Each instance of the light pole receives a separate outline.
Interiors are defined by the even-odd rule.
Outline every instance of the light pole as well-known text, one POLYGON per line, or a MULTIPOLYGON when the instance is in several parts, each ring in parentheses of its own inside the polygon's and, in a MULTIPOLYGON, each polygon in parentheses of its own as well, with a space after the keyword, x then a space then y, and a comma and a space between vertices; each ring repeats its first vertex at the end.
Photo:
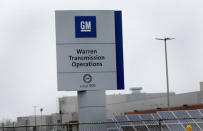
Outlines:
POLYGON ((63 124, 62 119, 63 112, 62 111, 62 102, 59 98, 59 109, 60 121, 61 127, 60 127, 62 131, 63 126, 61 125, 63 124))
POLYGON ((36 118, 36 110, 37 106, 33 106, 34 110, 34 117, 35 121, 34 119, 35 123, 35 127, 34 130, 36 131, 36 127, 37 123, 36 118))
POLYGON ((169 89, 169 84, 168 71, 168 66, 167 53, 167 42, 166 44, 167 40, 172 40, 176 38, 156 38, 156 40, 160 40, 164 41, 165 49, 165 56, 166 70, 166 74, 167 88, 167 99, 168 111, 170 111, 170 102, 169 89))
POLYGON ((41 128, 40 126, 41 131, 42 131, 42 116, 43 108, 40 108, 41 116, 41 128))

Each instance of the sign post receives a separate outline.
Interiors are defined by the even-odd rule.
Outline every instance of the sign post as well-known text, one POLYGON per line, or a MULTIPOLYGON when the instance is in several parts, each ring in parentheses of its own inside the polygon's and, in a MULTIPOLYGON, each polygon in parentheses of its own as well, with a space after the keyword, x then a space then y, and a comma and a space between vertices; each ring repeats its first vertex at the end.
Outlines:
POLYGON ((57 71, 58 87, 58 91, 78 91, 79 122, 105 121, 105 90, 120 90, 124 89, 124 76, 123 65, 122 22, 121 11, 104 10, 100 11, 98 10, 94 11, 82 10, 84 11, 79 10, 77 11, 56 11, 56 40, 57 62, 57 71))

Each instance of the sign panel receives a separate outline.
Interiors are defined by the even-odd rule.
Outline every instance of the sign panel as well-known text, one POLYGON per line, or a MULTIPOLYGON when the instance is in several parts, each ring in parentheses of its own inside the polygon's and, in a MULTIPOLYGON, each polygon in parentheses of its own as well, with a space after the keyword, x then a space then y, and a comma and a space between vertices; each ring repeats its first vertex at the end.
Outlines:
POLYGON ((56 38, 57 60, 57 68, 58 90, 61 91, 99 90, 111 90, 124 89, 123 55, 122 42, 122 36, 121 11, 56 11, 56 38))
POLYGON ((66 45, 58 45, 57 48, 57 61, 61 61, 57 63, 58 72, 92 72, 90 71, 99 72, 105 72, 112 71, 116 72, 116 62, 115 45, 113 44, 99 44, 95 45, 91 44, 70 44, 66 45))

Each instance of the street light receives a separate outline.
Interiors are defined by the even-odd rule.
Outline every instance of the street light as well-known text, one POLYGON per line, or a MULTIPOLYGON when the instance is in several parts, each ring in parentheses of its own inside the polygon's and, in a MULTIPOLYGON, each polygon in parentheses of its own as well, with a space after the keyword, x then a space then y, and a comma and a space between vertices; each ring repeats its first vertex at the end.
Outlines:
POLYGON ((42 131, 42 116, 43 108, 40 108, 41 116, 41 129, 40 127, 41 131, 42 131))
POLYGON ((61 127, 60 127, 62 131, 63 126, 61 125, 63 124, 62 119, 63 112, 62 111, 62 104, 63 104, 62 100, 59 99, 59 109, 60 121, 61 127))
POLYGON ((33 106, 34 110, 34 116, 35 122, 35 126, 34 130, 36 131, 36 127, 37 123, 36 118, 36 110, 37 106, 33 106))
POLYGON ((176 38, 155 38, 156 40, 160 40, 164 41, 165 45, 165 56, 166 70, 166 74, 167 88, 167 98, 168 112, 170 109, 170 102, 169 89, 169 84, 168 71, 168 66, 167 53, 167 46, 166 41, 168 40, 172 40, 176 38))

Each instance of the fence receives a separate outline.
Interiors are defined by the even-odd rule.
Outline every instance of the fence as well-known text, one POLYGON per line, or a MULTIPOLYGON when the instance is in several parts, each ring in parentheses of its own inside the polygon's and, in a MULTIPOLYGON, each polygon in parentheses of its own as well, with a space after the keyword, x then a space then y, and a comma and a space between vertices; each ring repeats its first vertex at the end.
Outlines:
POLYGON ((37 126, 33 125, 23 125, 19 126, 15 125, 11 126, 6 126, 2 125, 0 128, 0 131, 72 131, 72 129, 70 129, 71 125, 69 124, 54 124, 52 125, 35 125, 37 126))
POLYGON ((186 131, 186 127, 187 125, 191 125, 193 129, 193 131, 203 131, 203 118, 182 118, 178 119, 165 119, 147 120, 119 121, 115 121, 112 119, 108 119, 108 120, 104 122, 84 123, 76 123, 78 122, 72 123, 63 124, 47 125, 23 125, 19 126, 15 125, 11 126, 6 126, 2 125, 0 128, 0 131, 78 131, 80 128, 80 131, 186 131))
POLYGON ((186 131, 186 129, 187 125, 191 125, 193 129, 193 131, 203 131, 203 118, 180 118, 178 119, 165 119, 147 120, 139 120, 115 121, 111 121, 112 119, 105 122, 91 123, 79 123, 80 127, 81 126, 83 127, 79 130, 82 131, 186 131))

